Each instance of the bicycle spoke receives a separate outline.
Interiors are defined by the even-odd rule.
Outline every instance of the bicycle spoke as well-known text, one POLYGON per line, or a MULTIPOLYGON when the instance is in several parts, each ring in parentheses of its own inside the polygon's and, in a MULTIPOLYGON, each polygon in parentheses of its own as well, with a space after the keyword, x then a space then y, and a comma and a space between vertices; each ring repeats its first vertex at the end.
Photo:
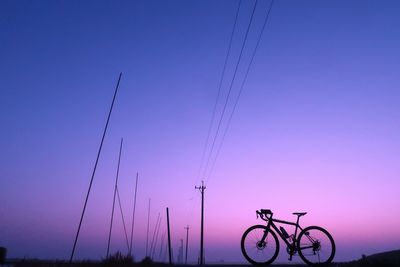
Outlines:
POLYGON ((262 240, 265 234, 266 227, 262 226, 254 226, 246 231, 242 238, 242 251, 245 256, 251 263, 256 264, 268 264, 268 262, 272 261, 276 258, 279 244, 275 236, 269 233, 265 236, 264 240, 262 240))
POLYGON ((318 263, 326 263, 332 261, 334 253, 335 247, 333 240, 325 230, 319 227, 309 227, 299 238, 299 254, 303 260, 307 263, 311 264, 318 263))

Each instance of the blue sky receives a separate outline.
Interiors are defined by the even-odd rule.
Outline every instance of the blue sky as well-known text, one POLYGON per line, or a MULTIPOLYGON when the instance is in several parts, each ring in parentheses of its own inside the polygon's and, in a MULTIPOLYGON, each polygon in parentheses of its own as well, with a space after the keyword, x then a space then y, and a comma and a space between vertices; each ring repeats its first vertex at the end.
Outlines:
MULTIPOLYGON (((127 214, 131 209, 132 188, 135 174, 138 170, 141 176, 138 199, 137 258, 143 257, 143 239, 148 198, 152 198, 154 219, 169 206, 174 217, 174 241, 177 247, 187 224, 192 226, 191 260, 196 262, 199 234, 199 194, 192 188, 199 183, 198 170, 237 7, 239 1, 0 1, 0 105, 1 133, 0 174, 2 182, 0 244, 8 247, 11 257, 68 258, 113 90, 119 73, 123 72, 120 90, 112 117, 77 251, 77 258, 99 258, 104 256, 119 141, 124 136, 125 143, 121 172, 121 192, 127 214)), ((353 259, 361 255, 399 247, 398 229, 400 139, 399 117, 400 17, 400 4, 396 1, 278 1, 274 5, 237 109, 212 176, 208 178, 206 221, 206 255, 210 261, 242 261, 238 247, 241 234, 249 226, 258 222, 254 218, 254 209, 271 208, 279 215, 291 219, 290 211, 309 210, 305 224, 321 224, 332 232, 338 244, 337 260, 353 259), (376 244, 365 244, 364 234, 377 228, 388 229, 375 238, 376 244), (312 187, 315 194, 292 200, 291 194, 302 194, 312 187), (372 212, 383 219, 379 223, 371 220, 372 212)), ((242 1, 222 94, 225 98, 254 1, 242 1)), ((236 96, 270 1, 259 1, 232 93, 236 96)), ((113 249, 125 250, 121 225, 116 222, 113 249)), ((233 109, 229 101, 228 112, 233 109)))

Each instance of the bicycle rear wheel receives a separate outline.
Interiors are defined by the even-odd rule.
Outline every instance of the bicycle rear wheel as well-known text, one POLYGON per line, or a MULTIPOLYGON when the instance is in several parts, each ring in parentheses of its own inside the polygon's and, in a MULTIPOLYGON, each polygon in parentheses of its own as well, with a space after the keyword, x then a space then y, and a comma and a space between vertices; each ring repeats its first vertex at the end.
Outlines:
POLYGON ((267 230, 267 227, 263 225, 254 225, 245 231, 242 237, 241 242, 241 249, 244 256, 249 262, 255 265, 264 265, 271 264, 275 260, 278 255, 279 251, 279 243, 278 239, 276 235, 273 231, 269 230, 266 237, 264 241, 260 241, 267 230))
POLYGON ((302 230, 298 236, 297 247, 299 255, 304 262, 310 265, 322 265, 331 263, 334 257, 335 253, 335 244, 333 239, 329 232, 322 228, 318 226, 311 226, 302 230))

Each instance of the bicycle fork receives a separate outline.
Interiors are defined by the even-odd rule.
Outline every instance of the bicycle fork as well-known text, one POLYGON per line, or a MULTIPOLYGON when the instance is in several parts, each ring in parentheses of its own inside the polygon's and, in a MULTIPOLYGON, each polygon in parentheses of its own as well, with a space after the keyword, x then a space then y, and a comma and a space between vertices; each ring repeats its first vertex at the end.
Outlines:
POLYGON ((270 226, 270 222, 268 221, 266 228, 266 230, 265 230, 263 235, 261 239, 257 245, 257 246, 261 247, 265 247, 266 243, 266 241, 265 241, 267 238, 268 232, 269 232, 271 227, 270 226))

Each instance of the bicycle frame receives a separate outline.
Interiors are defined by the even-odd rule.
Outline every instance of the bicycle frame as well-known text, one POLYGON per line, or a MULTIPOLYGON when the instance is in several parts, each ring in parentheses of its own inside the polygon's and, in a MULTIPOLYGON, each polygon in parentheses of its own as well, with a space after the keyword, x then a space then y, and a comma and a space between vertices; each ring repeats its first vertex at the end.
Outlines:
POLYGON ((265 216, 264 214, 259 214, 261 219, 267 222, 267 230, 264 234, 260 242, 264 242, 267 236, 268 231, 272 228, 274 229, 276 233, 277 233, 290 249, 290 261, 291 259, 293 254, 297 249, 296 245, 298 229, 300 229, 301 232, 303 229, 299 224, 299 217, 300 219, 299 215, 296 223, 277 219, 272 218, 273 214, 270 214, 269 219, 266 214, 265 216), (285 237, 282 232, 275 224, 275 222, 277 223, 295 226, 295 232, 293 236, 293 240, 291 244, 285 237))
POLYGON ((281 220, 273 217, 273 212, 269 209, 256 210, 257 218, 260 217, 265 223, 254 225, 248 228, 243 234, 241 240, 241 249, 244 256, 249 262, 255 265, 266 265, 270 264, 276 259, 279 254, 280 247, 279 243, 283 245, 279 240, 279 236, 286 245, 286 251, 289 255, 290 262, 293 257, 298 255, 306 264, 313 265, 330 264, 333 260, 336 249, 334 240, 327 230, 319 226, 315 226, 301 227, 299 223, 301 217, 307 214, 306 212, 294 212, 293 215, 297 215, 297 220, 291 221, 281 220), (285 225, 294 226, 294 231, 287 232, 281 225, 285 225))

